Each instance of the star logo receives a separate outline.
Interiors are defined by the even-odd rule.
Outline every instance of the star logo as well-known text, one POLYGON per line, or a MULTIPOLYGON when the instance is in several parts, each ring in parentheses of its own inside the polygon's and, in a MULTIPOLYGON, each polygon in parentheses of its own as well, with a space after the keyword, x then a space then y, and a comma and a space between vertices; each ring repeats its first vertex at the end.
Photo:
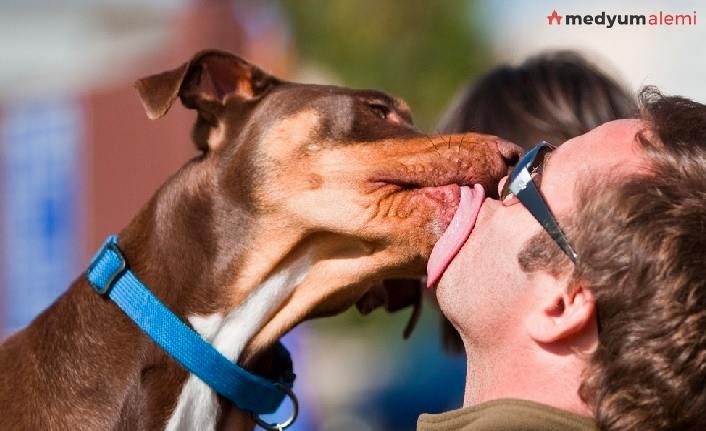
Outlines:
POLYGON ((554 10, 552 14, 548 16, 547 16, 549 24, 550 25, 551 25, 554 23, 552 22, 555 18, 559 26, 561 23, 562 16, 558 15, 556 10, 554 10))

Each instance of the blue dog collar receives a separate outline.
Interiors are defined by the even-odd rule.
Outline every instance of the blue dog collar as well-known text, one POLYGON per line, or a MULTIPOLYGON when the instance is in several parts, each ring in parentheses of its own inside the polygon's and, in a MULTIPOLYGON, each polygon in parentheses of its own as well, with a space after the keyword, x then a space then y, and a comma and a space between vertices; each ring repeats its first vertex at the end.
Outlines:
MULTIPOLYGON (((295 376, 292 371, 292 362, 289 353, 281 343, 277 343, 277 354, 285 369, 279 380, 273 381, 248 372, 225 357, 176 316, 138 280, 129 268, 127 260, 118 246, 116 236, 110 236, 92 261, 87 272, 87 279, 98 294, 115 302, 145 333, 178 362, 238 408, 256 415, 274 413, 285 397, 289 396, 293 403, 294 411, 287 424, 279 424, 272 429, 283 429, 294 421, 297 411, 297 401, 291 390, 295 376)), ((257 422, 267 428, 267 424, 263 423, 255 416, 257 422)))

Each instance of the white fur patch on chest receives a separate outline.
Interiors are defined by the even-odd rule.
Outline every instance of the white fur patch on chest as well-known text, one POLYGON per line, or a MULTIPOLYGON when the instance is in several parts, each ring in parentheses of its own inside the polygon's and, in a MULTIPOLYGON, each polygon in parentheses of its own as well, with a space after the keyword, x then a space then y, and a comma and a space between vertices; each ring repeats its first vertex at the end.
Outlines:
MULTIPOLYGON (((241 305, 226 315, 216 314, 205 316, 192 316, 187 319, 199 334, 223 355, 232 361, 236 361, 249 340, 261 329, 285 300, 289 297, 296 286, 300 284, 312 267, 313 261, 308 255, 304 255, 285 268, 272 275, 253 291, 241 305)), ((201 380, 195 376, 190 374, 178 398, 176 407, 166 426, 166 431, 214 431, 218 416, 218 406, 216 393, 201 380)))

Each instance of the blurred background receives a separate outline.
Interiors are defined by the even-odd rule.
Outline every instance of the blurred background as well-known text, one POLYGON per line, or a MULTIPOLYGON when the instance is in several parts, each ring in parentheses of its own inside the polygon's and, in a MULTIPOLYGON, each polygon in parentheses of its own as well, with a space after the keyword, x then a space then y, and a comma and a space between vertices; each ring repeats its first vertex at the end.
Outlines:
MULTIPOLYGON (((706 27, 699 23, 702 2, 681 0, 551 1, 487 0, 398 0, 113 0, 0 0, 0 273, 0 339, 26 325, 77 277, 107 235, 119 231, 169 174, 197 153, 188 138, 194 114, 178 106, 157 123, 147 120, 132 84, 137 78, 177 66, 202 48, 221 48, 236 52, 275 74, 291 80, 381 89, 407 100, 421 129, 431 133, 456 92, 482 73, 501 63, 515 64, 544 49, 576 49, 634 91, 646 83, 660 86, 664 91, 706 101, 706 81, 702 79, 706 58, 699 54, 706 39, 706 27), (684 14, 693 17, 692 25, 621 26, 549 25, 547 17, 555 10, 560 14, 684 14)), ((465 358, 445 354, 440 343, 436 311, 427 305, 415 333, 405 342, 401 335, 410 311, 389 316, 380 311, 363 319, 353 310, 331 319, 306 323, 284 340, 295 355, 296 391, 302 399, 302 417, 295 430, 414 430, 418 414, 448 410, 462 405, 465 358)))

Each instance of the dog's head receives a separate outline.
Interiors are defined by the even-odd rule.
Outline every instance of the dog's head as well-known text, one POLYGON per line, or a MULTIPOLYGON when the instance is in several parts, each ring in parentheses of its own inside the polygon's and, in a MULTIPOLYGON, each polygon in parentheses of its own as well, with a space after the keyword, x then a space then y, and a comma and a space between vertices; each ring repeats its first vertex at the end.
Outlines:
POLYGON ((185 107, 198 111, 193 133, 194 142, 204 154, 191 164, 208 166, 209 178, 201 181, 214 185, 215 195, 209 206, 211 228, 218 233, 214 242, 218 282, 229 287, 218 305, 225 312, 239 305, 255 290, 281 276, 290 289, 250 345, 252 351, 268 345, 302 319, 339 312, 352 305, 382 279, 424 276, 431 249, 448 226, 459 203, 460 185, 480 184, 492 195, 498 183, 518 157, 520 149, 495 137, 476 134, 430 137, 415 128, 407 104, 382 92, 288 82, 272 76, 232 54, 219 51, 203 51, 178 68, 140 80, 136 85, 150 119, 163 116, 178 97, 185 107))

